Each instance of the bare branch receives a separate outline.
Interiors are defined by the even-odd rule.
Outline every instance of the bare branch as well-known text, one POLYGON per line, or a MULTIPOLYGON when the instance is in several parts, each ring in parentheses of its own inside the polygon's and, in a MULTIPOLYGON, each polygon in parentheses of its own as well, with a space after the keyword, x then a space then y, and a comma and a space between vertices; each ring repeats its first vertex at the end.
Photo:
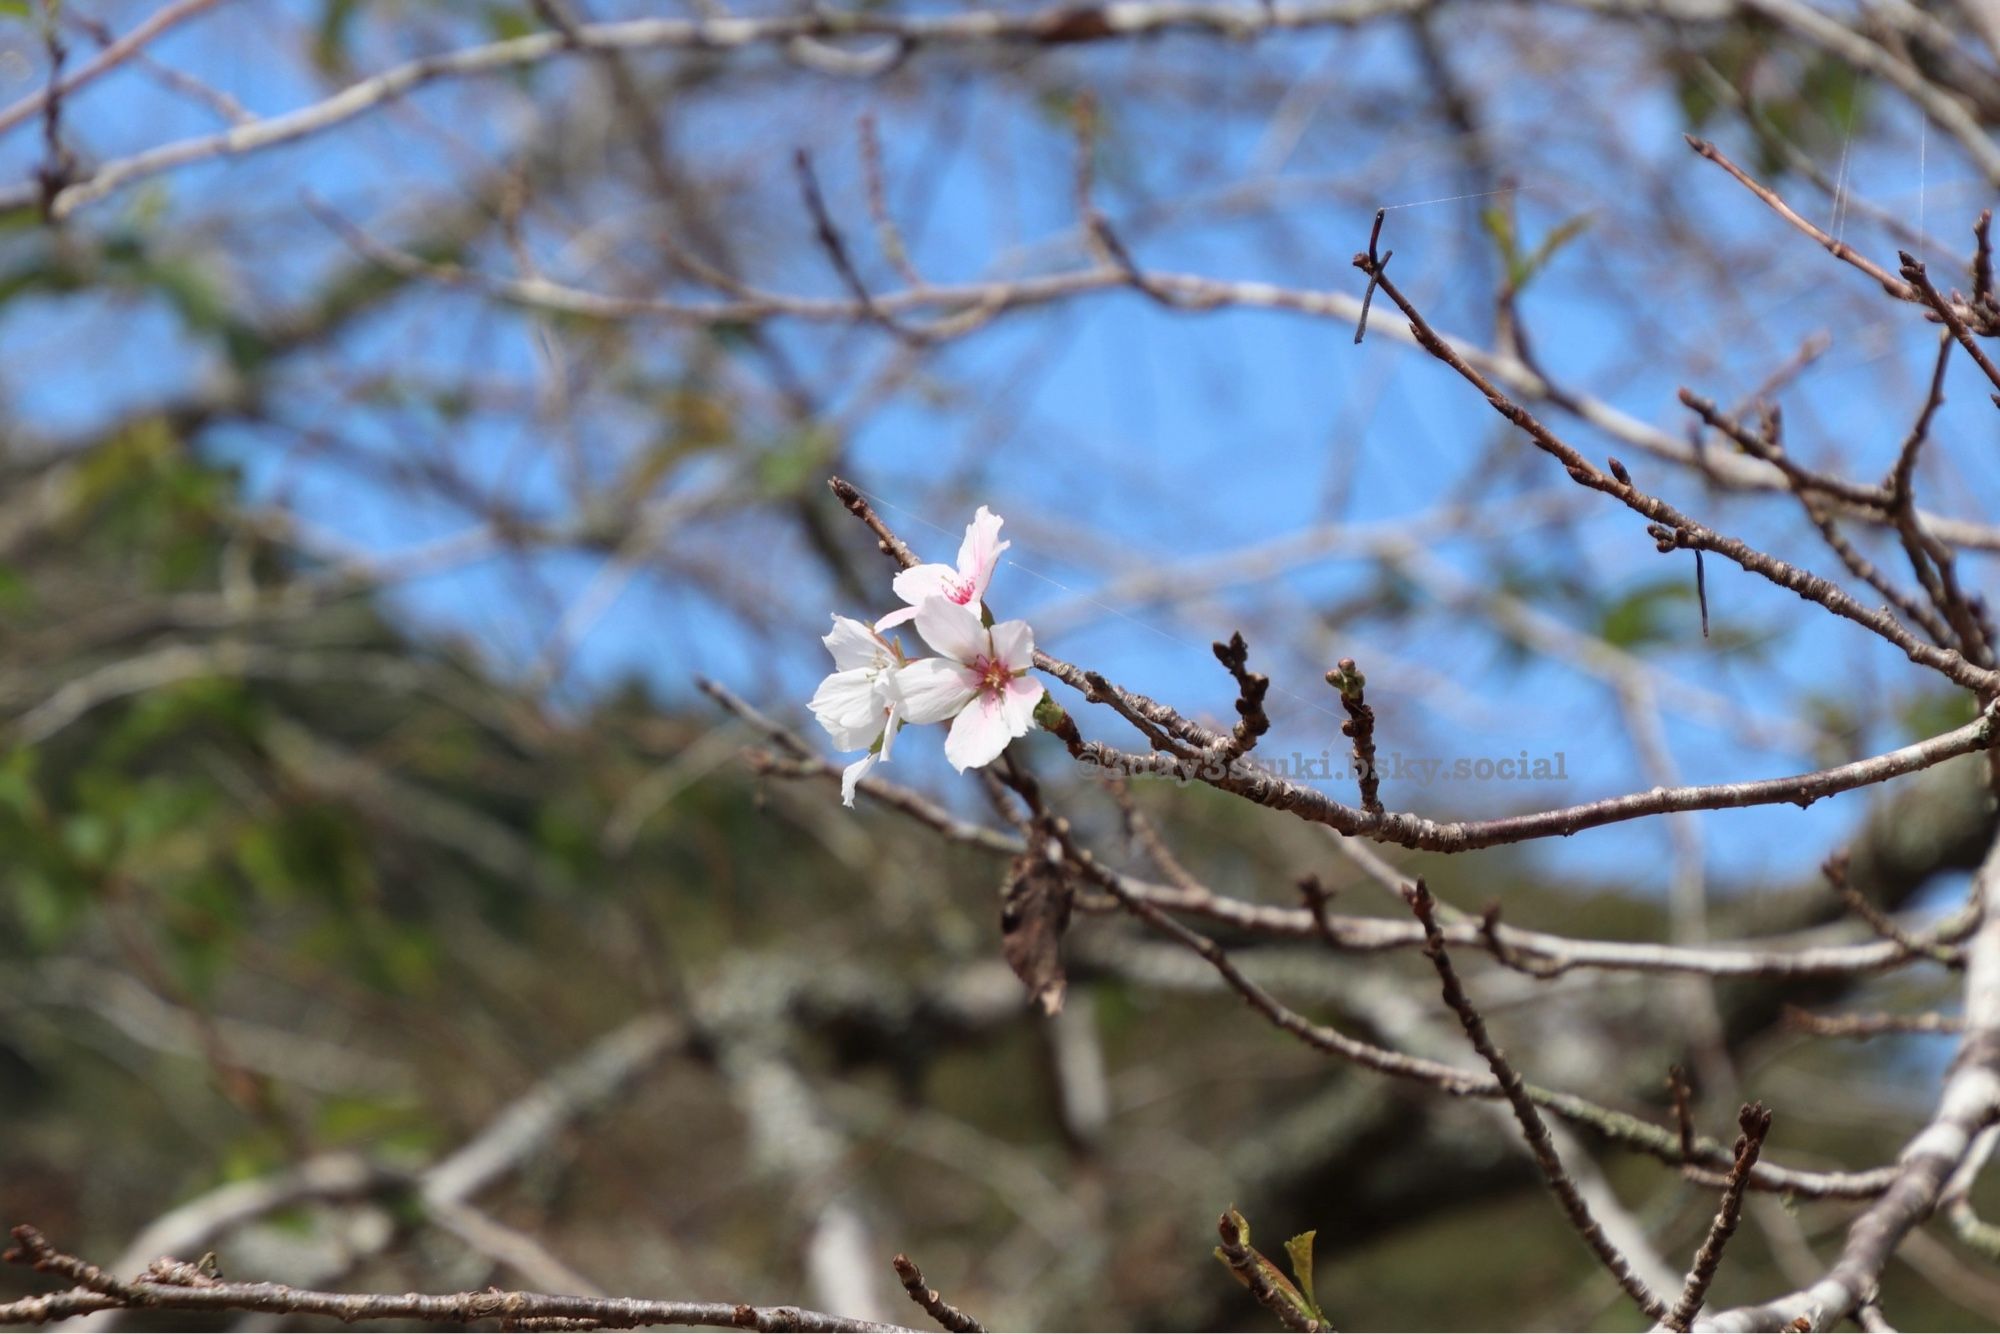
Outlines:
POLYGON ((908 1256, 900 1253, 893 1258, 892 1264, 901 1282, 913 1301, 925 1310, 943 1329, 955 1334, 983 1334, 984 1325, 943 1299, 937 1290, 928 1287, 922 1272, 908 1256))
POLYGON ((13 1229, 16 1246, 5 1259, 69 1279, 86 1293, 61 1294, 0 1306, 0 1325, 38 1323, 55 1315, 110 1309, 234 1312, 318 1316, 344 1321, 387 1320, 432 1324, 460 1324, 484 1320, 514 1322, 532 1320, 586 1321, 599 1328, 630 1328, 654 1323, 782 1331, 820 1331, 828 1334, 905 1329, 793 1307, 757 1307, 741 1304, 572 1296, 490 1290, 439 1295, 334 1293, 292 1288, 280 1284, 209 1281, 191 1284, 178 1265, 157 1277, 124 1282, 51 1246, 35 1228, 23 1224, 13 1229))
POLYGON ((1771 1113, 1761 1104, 1747 1104, 1740 1111, 1739 1122, 1741 1133, 1735 1148, 1736 1163, 1731 1170, 1718 1211, 1688 1275, 1682 1293, 1664 1322, 1669 1329, 1686 1332, 1704 1303, 1707 1292, 1719 1268, 1723 1252, 1738 1223, 1749 1179, 1771 1125, 1771 1113))
POLYGON ((1657 1321, 1668 1316, 1669 1307, 1636 1273, 1629 1259, 1612 1244, 1562 1164, 1549 1131, 1521 1077, 1488 1034, 1483 1019, 1464 990, 1448 954, 1436 920, 1433 900, 1420 878, 1406 890, 1407 898, 1427 938, 1425 952, 1439 976, 1445 1002, 1458 1018, 1472 1046, 1487 1063, 1511 1107, 1543 1176, 1577 1232, 1604 1268, 1648 1317, 1657 1321))

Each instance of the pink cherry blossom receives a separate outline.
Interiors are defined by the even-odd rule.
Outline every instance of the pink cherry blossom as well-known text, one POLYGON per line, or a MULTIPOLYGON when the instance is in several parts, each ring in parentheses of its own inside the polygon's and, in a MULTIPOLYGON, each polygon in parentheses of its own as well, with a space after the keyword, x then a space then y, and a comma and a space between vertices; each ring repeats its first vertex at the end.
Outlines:
POLYGON ((909 605, 880 619, 875 628, 886 630, 915 618, 921 605, 930 597, 941 597, 958 606, 971 608, 977 616, 1001 554, 1012 544, 997 539, 1004 520, 982 505, 967 528, 957 559, 957 568, 940 564, 923 564, 901 571, 892 582, 895 593, 909 605))
POLYGON ((1014 740, 1032 728, 1035 708, 1045 688, 1028 677, 1034 654, 1032 631, 1024 621, 1010 620, 987 628, 973 609, 942 596, 927 597, 915 613, 917 632, 941 657, 915 660, 892 675, 890 687, 897 695, 900 715, 911 723, 952 722, 945 745, 945 755, 958 771, 991 763, 1014 740))

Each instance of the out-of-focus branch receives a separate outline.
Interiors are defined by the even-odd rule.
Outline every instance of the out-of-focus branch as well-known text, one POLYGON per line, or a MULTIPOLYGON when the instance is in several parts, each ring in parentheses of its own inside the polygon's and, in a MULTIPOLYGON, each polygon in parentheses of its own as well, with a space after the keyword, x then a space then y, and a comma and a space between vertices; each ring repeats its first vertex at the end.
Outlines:
POLYGON ((576 1296, 490 1290, 437 1295, 322 1292, 270 1283, 226 1282, 205 1276, 198 1266, 167 1259, 156 1260, 141 1279, 126 1281, 54 1248, 35 1228, 23 1224, 12 1231, 17 1245, 5 1258, 68 1279, 77 1286, 72 1291, 0 1305, 0 1325, 37 1324, 84 1311, 161 1310, 319 1316, 343 1321, 388 1320, 426 1324, 461 1324, 484 1320, 588 1322, 567 1328, 630 1328, 654 1323, 781 1331, 819 1331, 825 1334, 905 1329, 794 1307, 754 1307, 746 1304, 576 1296))
POLYGON ((140 54, 148 44, 172 28, 215 7, 219 0, 174 0, 154 12, 122 36, 113 40, 96 57, 65 75, 52 86, 24 96, 0 111, 0 133, 4 133, 42 110, 51 97, 66 97, 140 54))
POLYGON ((1968 946, 1964 1010, 1965 1036, 1930 1123, 1903 1149, 1894 1183, 1848 1229, 1846 1243, 1837 1262, 1818 1283, 1762 1304, 1720 1313, 1697 1327, 1728 1331, 1786 1328, 1821 1330, 1832 1328, 1872 1298, 1884 1269, 1906 1236, 1937 1209, 1949 1186, 2000 1114, 2000 844, 1996 844, 1975 878, 1975 895, 1984 910, 1984 921, 1968 946))

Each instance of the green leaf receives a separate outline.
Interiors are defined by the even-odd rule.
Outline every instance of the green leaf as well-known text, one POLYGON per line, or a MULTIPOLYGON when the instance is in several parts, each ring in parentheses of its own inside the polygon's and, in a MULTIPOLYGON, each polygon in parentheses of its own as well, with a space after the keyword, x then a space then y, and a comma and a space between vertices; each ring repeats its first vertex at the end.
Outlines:
MULTIPOLYGON (((1317 1307, 1275 1264, 1250 1244, 1250 1229, 1247 1221, 1241 1213, 1232 1207, 1228 1215, 1236 1226, 1239 1243, 1248 1254, 1252 1266, 1278 1297, 1308 1321, 1326 1324, 1317 1307)), ((1309 1283, 1312 1233, 1305 1233, 1286 1244, 1296 1267, 1299 1253, 1295 1248, 1303 1241, 1309 1283)), ((1252 1287, 1250 1280, 1235 1267, 1222 1247, 1218 1246, 1213 1250, 1216 1257, 1242 1285, 1252 1287)))
POLYGON ((762 489, 773 498, 789 498, 818 488, 838 450, 838 443, 832 432, 816 425, 808 425, 757 459, 757 476, 762 489))
POLYGON ((1518 268, 1520 261, 1517 237, 1511 208, 1495 204, 1480 211, 1480 219, 1483 226, 1494 241, 1505 267, 1511 276, 1518 268))
POLYGON ((1607 606, 1600 615, 1597 636, 1615 647, 1627 649, 1686 637, 1676 631, 1677 622, 1667 615, 1669 609, 1693 600, 1694 594, 1691 579, 1671 577, 1642 584, 1607 606))
POLYGON ((1286 1249, 1297 1285, 1315 1320, 1323 1324, 1327 1323, 1316 1299, 1314 1288, 1314 1244, 1317 1230, 1308 1230, 1289 1239, 1286 1243, 1286 1249))
POLYGON ((1587 229, 1592 219, 1590 214, 1580 214, 1566 220, 1547 233, 1532 251, 1524 253, 1511 204, 1492 206, 1481 211, 1481 223, 1494 241, 1507 274, 1509 286, 1517 292, 1524 288, 1549 262, 1559 250, 1587 229))
POLYGON ((1559 250, 1587 230, 1593 221, 1593 214, 1583 213, 1569 218, 1548 233, 1524 263, 1524 274, 1520 281, 1523 285, 1545 266, 1559 250))
POLYGON ((113 844, 113 829, 110 821, 100 815, 80 813, 71 816, 63 822, 61 836, 64 849, 77 861, 90 865, 102 865, 109 860, 113 844))
POLYGON ((0 811, 25 821, 39 820, 45 817, 46 811, 35 782, 38 759, 37 752, 27 747, 18 747, 7 752, 0 759, 0 811))
POLYGON ((1970 723, 1977 716, 1978 710, 1974 697, 1965 691, 1925 691, 1906 701, 1898 710, 1898 720, 1904 732, 1913 740, 1928 738, 1970 723))
POLYGON ((532 16, 523 10, 502 5, 490 5, 485 8, 482 17, 487 31, 494 40, 509 40, 525 36, 537 31, 539 27, 532 16))
POLYGON ((337 76, 349 67, 348 39, 362 0, 326 0, 321 12, 314 43, 313 61, 322 73, 337 76))

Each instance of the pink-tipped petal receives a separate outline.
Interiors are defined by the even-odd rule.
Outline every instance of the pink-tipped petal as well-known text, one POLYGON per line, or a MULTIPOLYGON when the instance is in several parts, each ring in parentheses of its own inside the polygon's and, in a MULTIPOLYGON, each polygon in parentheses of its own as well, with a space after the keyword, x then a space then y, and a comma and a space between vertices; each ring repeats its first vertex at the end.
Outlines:
POLYGON ((875 630, 880 634, 914 619, 917 614, 918 608, 912 605, 894 611, 884 616, 875 622, 875 630))
POLYGON ((892 586, 897 596, 913 607, 920 607, 928 597, 949 597, 959 582, 958 572, 951 567, 940 564, 924 564, 901 571, 894 578, 892 586))
POLYGON ((999 531, 1005 521, 982 505, 967 528, 959 553, 957 572, 960 578, 971 584, 973 600, 983 600, 1001 553, 1012 545, 999 539, 999 531))

